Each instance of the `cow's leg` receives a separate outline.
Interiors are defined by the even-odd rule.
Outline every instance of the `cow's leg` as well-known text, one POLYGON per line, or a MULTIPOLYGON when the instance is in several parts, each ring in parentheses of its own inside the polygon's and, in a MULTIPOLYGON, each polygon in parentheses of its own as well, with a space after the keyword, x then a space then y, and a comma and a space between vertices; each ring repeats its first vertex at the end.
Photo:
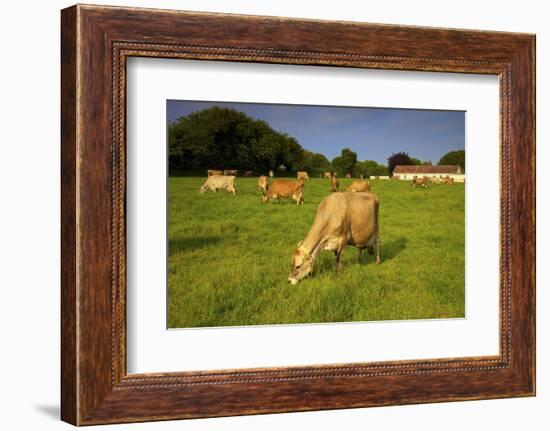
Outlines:
POLYGON ((342 242, 341 242, 338 247, 337 251, 335 252, 336 256, 336 270, 337 274, 340 274, 341 270, 341 259, 345 246, 346 245, 342 242))
POLYGON ((336 257, 336 272, 338 276, 340 274, 341 266, 341 252, 337 251, 336 253, 335 251, 336 257))
POLYGON ((375 242, 376 256, 376 264, 380 264, 380 245, 379 234, 377 233, 375 242))
POLYGON ((362 257, 364 249, 362 248, 358 248, 358 263, 361 264, 362 262, 362 257))

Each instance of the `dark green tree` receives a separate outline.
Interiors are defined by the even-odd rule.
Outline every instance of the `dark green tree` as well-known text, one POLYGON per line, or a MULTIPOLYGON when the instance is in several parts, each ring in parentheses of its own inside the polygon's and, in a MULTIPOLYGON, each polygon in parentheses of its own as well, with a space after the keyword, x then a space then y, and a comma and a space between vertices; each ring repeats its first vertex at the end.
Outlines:
POLYGON ((439 160, 438 165, 456 165, 460 166, 465 173, 465 150, 455 150, 457 151, 452 151, 446 154, 439 160))
POLYGON ((368 175, 367 172, 367 168, 363 162, 358 161, 355 166, 354 171, 354 175, 358 177, 362 176, 365 177, 368 175))
POLYGON ((355 166, 357 162, 357 154, 348 148, 343 148, 340 155, 332 160, 332 168, 338 175, 342 177, 349 173, 353 175, 355 166))
POLYGON ((374 167, 369 170, 369 177, 378 176, 387 176, 388 174, 388 167, 384 165, 379 165, 375 167, 374 167))
POLYGON ((331 165, 329 159, 328 161, 327 157, 320 153, 314 153, 311 158, 311 161, 315 174, 320 174, 331 169, 331 165))
POLYGON ((317 176, 322 173, 331 169, 329 160, 322 154, 318 153, 314 153, 304 149, 302 158, 295 167, 295 170, 306 171, 312 176, 317 176))
POLYGON ((213 107, 181 116, 177 121, 169 125, 168 137, 169 141, 169 170, 177 169, 193 171, 211 168, 223 169, 221 168, 260 171, 264 172, 282 165, 290 169, 303 157, 303 150, 296 139, 286 134, 275 131, 265 121, 253 119, 242 112, 233 109, 213 107))
MULTIPOLYGON (((366 177, 376 175, 382 175, 378 173, 380 165, 376 161, 370 160, 366 160, 362 162, 357 162, 354 169, 354 175, 358 177, 362 175, 366 178, 366 177)), ((386 176, 386 173, 382 174, 386 176)))
POLYGON ((379 167, 380 166, 376 161, 370 160, 366 160, 362 162, 362 163, 365 169, 365 174, 363 174, 367 176, 380 175, 375 173, 379 167))

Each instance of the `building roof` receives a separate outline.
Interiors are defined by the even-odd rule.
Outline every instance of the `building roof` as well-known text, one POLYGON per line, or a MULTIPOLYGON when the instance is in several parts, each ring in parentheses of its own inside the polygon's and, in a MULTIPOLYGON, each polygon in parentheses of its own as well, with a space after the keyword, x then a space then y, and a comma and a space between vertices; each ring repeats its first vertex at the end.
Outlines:
POLYGON ((433 166, 425 165, 397 165, 394 169, 393 174, 456 174, 462 174, 462 168, 457 165, 437 165, 433 166))

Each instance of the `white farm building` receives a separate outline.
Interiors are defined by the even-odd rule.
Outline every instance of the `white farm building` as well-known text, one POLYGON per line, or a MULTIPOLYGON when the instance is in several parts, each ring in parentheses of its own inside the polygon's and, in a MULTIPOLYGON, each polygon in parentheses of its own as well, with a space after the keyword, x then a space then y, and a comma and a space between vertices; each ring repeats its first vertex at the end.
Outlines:
POLYGON ((455 182, 465 182, 465 175, 461 167, 457 165, 438 165, 434 166, 428 165, 397 165, 394 169, 393 174, 394 178, 411 181, 415 177, 420 178, 424 177, 435 178, 444 178, 448 177, 453 178, 455 182))

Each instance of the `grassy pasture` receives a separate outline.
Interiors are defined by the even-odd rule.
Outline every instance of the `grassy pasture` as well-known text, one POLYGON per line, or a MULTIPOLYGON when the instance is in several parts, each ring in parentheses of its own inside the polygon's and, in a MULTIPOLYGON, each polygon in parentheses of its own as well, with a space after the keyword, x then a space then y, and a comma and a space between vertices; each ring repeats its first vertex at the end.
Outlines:
MULTIPOLYGON (((200 327, 246 325, 441 318, 464 317, 465 267, 464 184, 435 185, 428 189, 411 189, 409 182, 380 180, 371 180, 371 189, 380 195, 381 265, 375 265, 373 257, 364 252, 362 264, 357 261, 357 248, 347 247, 342 257, 343 272, 336 277, 334 253, 322 251, 316 263, 314 276, 292 287, 287 281, 291 256, 297 242, 305 237, 319 203, 329 192, 329 180, 315 178, 305 184, 305 205, 298 206, 291 202, 261 204, 255 178, 237 178, 237 195, 222 192, 199 194, 199 189, 205 178, 191 177, 170 177, 168 227, 169 249, 168 274, 168 327, 200 327)), ((340 179, 341 191, 353 180, 340 179)))

